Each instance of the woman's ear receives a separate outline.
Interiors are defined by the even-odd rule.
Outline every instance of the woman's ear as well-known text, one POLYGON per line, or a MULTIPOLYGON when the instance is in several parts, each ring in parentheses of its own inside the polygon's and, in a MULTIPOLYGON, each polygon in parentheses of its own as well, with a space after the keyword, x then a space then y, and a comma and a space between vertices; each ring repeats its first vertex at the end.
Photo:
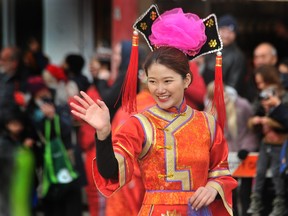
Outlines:
POLYGON ((185 78, 184 79, 184 89, 187 89, 191 83, 192 82, 192 78, 190 73, 187 73, 185 78))

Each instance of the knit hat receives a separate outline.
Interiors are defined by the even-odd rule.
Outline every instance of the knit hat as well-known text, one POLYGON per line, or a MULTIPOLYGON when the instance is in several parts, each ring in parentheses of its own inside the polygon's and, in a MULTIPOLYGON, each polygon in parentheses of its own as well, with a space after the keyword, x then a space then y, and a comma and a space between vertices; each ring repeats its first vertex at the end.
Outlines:
POLYGON ((34 96, 40 91, 45 89, 49 89, 48 88, 45 84, 43 78, 40 76, 33 76, 28 79, 28 91, 32 94, 30 95, 34 96))
POLYGON ((70 54, 66 56, 65 61, 66 62, 68 66, 68 70, 73 73, 79 75, 80 75, 83 68, 85 64, 85 60, 84 59, 81 55, 75 54, 70 54))
POLYGON ((223 15, 223 16, 219 18, 219 28, 223 27, 227 27, 232 31, 237 32, 238 28, 237 22, 235 18, 231 15, 227 14, 228 15, 223 15))
POLYGON ((51 75, 59 81, 60 80, 66 81, 67 79, 66 75, 64 71, 61 67, 55 65, 49 64, 48 64, 45 69, 45 71, 49 72, 51 75))

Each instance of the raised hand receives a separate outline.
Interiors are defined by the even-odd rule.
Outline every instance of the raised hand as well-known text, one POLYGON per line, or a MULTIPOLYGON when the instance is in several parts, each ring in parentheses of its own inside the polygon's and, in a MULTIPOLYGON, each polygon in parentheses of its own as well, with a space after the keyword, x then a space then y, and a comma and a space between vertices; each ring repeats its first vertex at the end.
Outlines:
POLYGON ((104 140, 110 134, 111 130, 110 117, 109 110, 103 101, 99 100, 99 99, 95 102, 92 98, 85 93, 86 92, 81 91, 80 93, 83 98, 80 97, 76 95, 74 98, 81 106, 76 104, 72 102, 70 104, 72 108, 71 113, 77 117, 78 117, 85 121, 89 124, 96 129, 97 134, 97 138, 100 140, 104 140))

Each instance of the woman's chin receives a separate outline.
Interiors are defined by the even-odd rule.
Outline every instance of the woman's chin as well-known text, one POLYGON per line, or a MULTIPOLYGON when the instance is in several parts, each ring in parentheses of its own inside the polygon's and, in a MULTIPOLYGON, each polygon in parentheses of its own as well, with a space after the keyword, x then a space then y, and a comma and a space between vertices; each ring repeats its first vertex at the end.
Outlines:
POLYGON ((158 106, 162 109, 170 109, 168 108, 173 107, 167 103, 158 103, 158 106))

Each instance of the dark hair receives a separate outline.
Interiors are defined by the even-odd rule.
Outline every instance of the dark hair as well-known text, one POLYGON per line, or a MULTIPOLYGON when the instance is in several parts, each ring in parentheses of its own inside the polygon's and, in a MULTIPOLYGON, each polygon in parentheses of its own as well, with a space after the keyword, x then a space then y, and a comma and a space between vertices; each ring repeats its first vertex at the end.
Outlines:
POLYGON ((288 57, 285 57, 280 60, 278 65, 283 64, 287 66, 288 66, 288 57))
POLYGON ((191 83, 193 79, 193 76, 190 70, 189 63, 189 61, 186 55, 181 51, 175 48, 171 47, 160 47, 149 54, 146 59, 144 63, 144 69, 147 76, 148 74, 148 70, 150 66, 154 63, 158 63, 163 65, 169 68, 179 74, 184 78, 182 79, 186 78, 186 76, 189 72, 191 75, 191 83))
POLYGON ((81 55, 77 54, 70 54, 66 56, 65 61, 68 65, 69 70, 73 73, 77 75, 80 75, 84 66, 85 62, 84 58, 81 55))
POLYGON ((264 65, 257 68, 254 71, 254 77, 256 74, 260 74, 262 77, 264 82, 268 84, 274 84, 278 86, 281 86, 281 82, 278 69, 274 66, 268 65, 264 65))
POLYGON ((3 118, 4 122, 5 126, 6 125, 11 122, 13 121, 17 121, 22 123, 21 124, 25 125, 27 120, 23 112, 17 107, 13 107, 8 110, 4 111, 4 115, 5 114, 3 118))

